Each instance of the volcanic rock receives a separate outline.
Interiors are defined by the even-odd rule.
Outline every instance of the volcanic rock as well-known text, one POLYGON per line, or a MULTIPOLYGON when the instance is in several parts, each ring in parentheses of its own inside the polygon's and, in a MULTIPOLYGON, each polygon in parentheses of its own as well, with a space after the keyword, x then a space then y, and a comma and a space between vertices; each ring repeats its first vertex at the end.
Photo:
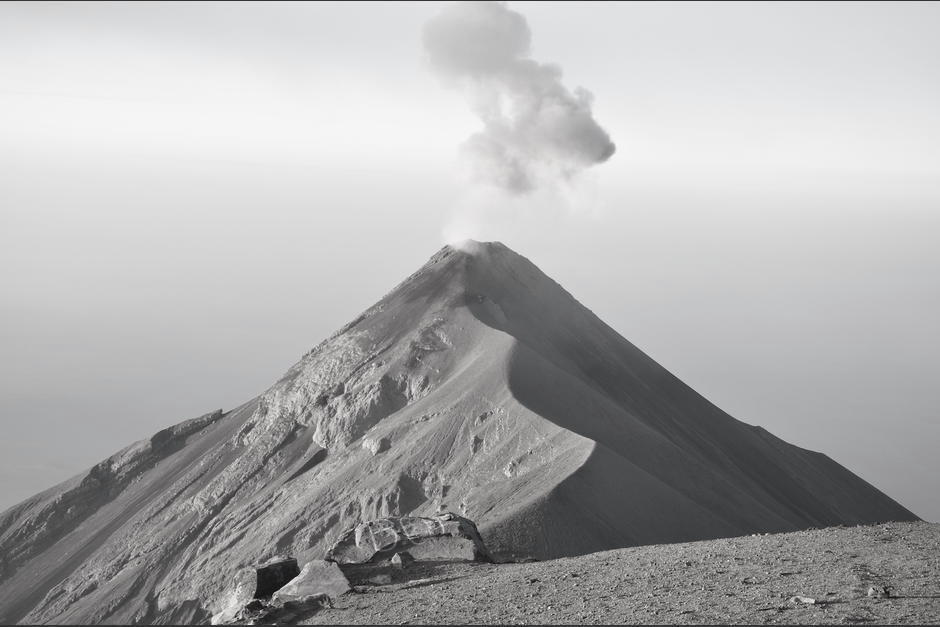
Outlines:
POLYGON ((268 597, 301 574, 296 558, 274 559, 256 569, 256 586, 254 595, 256 599, 268 597))
POLYGON ((386 518, 362 523, 347 531, 328 552, 327 559, 343 564, 358 564, 384 560, 407 548, 411 558, 418 561, 489 561, 490 557, 476 526, 472 521, 451 513, 443 513, 430 518, 414 517, 386 518))
POLYGON ((350 588, 349 583, 345 576, 336 563, 322 560, 314 560, 307 563, 297 576, 274 593, 271 600, 284 602, 291 601, 299 601, 309 597, 317 597, 321 595, 334 598, 346 593, 350 588))
POLYGON ((386 573, 380 573, 366 580, 376 585, 386 585, 390 584, 392 580, 390 575, 386 573))
POLYGON ((370 451, 374 455, 387 450, 391 447, 388 438, 376 438, 364 437, 362 443, 362 447, 370 451))
POLYGON ((300 619, 308 617, 322 608, 331 605, 331 599, 326 595, 312 595, 295 600, 286 601, 271 599, 254 599, 239 610, 231 619, 219 624, 294 624, 300 619))
POLYGON ((211 619, 212 624, 225 624, 238 620, 238 616, 246 612, 250 614, 261 610, 267 604, 259 604, 259 600, 269 599, 273 593, 298 576, 300 572, 295 558, 275 558, 256 568, 246 568, 236 572, 234 586, 225 598, 224 605, 211 619))
POLYGON ((403 568, 410 563, 415 561, 414 557, 406 551, 396 553, 390 560, 393 567, 399 568, 403 568))

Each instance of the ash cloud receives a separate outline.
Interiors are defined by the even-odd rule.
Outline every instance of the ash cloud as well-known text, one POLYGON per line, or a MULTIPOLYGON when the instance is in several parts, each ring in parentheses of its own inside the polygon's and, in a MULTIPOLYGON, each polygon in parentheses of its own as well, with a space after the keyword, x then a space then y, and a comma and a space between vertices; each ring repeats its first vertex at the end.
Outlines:
POLYGON ((474 178, 494 185, 514 194, 525 194, 546 181, 571 178, 583 169, 605 161, 613 155, 615 147, 608 134, 594 119, 591 111, 592 95, 582 87, 570 92, 561 82, 562 70, 556 65, 539 63, 529 57, 531 34, 525 18, 501 2, 459 2, 449 6, 424 26, 423 40, 432 68, 449 82, 463 90, 473 110, 483 123, 483 130, 470 137, 460 149, 469 161, 474 178))

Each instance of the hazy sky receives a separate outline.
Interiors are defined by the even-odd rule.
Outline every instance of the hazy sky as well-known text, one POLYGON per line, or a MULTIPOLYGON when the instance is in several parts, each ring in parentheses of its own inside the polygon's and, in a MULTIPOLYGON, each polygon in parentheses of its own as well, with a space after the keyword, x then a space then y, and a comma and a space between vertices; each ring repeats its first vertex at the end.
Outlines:
POLYGON ((0 509, 56 483, 160 428, 219 407, 230 408, 260 393, 304 353, 415 270, 452 235, 501 240, 537 264, 618 331, 723 409, 798 445, 824 452, 927 519, 940 520, 940 279, 940 3, 614 4, 510 3, 530 21, 534 58, 562 65, 564 85, 592 90, 595 117, 617 144, 617 153, 573 184, 511 199, 470 187, 462 178, 457 147, 481 126, 459 93, 444 87, 425 61, 420 30, 441 4, 1 3, 0 11, 0 509))

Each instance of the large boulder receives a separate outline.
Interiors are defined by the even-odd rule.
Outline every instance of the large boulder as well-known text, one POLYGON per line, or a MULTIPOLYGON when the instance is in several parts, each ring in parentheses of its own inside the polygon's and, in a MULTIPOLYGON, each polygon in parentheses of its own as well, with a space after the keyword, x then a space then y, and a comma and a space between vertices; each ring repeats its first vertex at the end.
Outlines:
POLYGON ((253 598, 260 599, 269 597, 300 574, 297 560, 293 558, 282 558, 270 561, 256 569, 256 584, 253 598))
POLYGON ((307 598, 324 595, 330 598, 335 598, 347 592, 350 588, 349 583, 345 576, 336 563, 320 560, 314 560, 306 564, 300 574, 278 590, 272 596, 272 601, 281 602, 300 601, 307 598))
POLYGON ((472 521, 452 513, 443 513, 430 518, 418 517, 385 518, 362 523, 344 533, 328 552, 327 560, 343 564, 357 564, 382 561, 390 558, 396 553, 406 550, 416 561, 492 561, 476 526, 472 521))
POLYGON ((223 608, 211 618, 211 624, 226 624, 234 621, 241 610, 254 600, 270 598, 272 594, 299 575, 300 572, 296 558, 282 557, 267 562, 256 568, 246 568, 236 573, 234 585, 224 602, 223 608))

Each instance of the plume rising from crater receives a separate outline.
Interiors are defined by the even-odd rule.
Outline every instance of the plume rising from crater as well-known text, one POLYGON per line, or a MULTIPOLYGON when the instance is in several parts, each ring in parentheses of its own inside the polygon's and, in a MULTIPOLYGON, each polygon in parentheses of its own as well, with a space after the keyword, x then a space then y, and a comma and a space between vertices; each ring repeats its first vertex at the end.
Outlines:
POLYGON ((466 140, 461 151, 470 163, 474 178, 514 194, 524 194, 548 182, 572 177, 585 168, 607 161, 616 150, 608 134, 595 120, 592 113, 593 95, 581 86, 570 92, 561 82, 562 72, 558 65, 540 63, 529 57, 531 34, 525 18, 501 2, 459 2, 449 6, 425 25, 423 40, 431 66, 438 74, 464 92, 472 109, 483 123, 483 129, 466 140))

